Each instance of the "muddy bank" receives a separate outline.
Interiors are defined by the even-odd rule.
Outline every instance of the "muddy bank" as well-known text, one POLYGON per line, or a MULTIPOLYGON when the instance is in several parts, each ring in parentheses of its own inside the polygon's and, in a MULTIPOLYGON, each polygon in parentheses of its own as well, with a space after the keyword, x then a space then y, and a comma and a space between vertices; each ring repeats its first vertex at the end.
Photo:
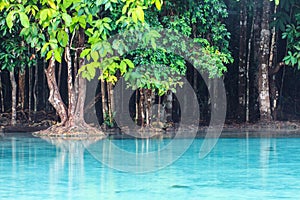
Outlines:
MULTIPOLYGON (((270 123, 234 124, 233 123, 224 125, 220 137, 225 138, 236 138, 259 137, 300 137, 300 122, 289 122, 275 121, 270 123)), ((207 133, 208 126, 200 126, 197 130, 197 127, 185 127, 184 125, 180 125, 180 134, 178 131, 179 126, 171 127, 165 130, 159 129, 145 129, 141 131, 131 132, 129 130, 121 129, 117 128, 104 131, 108 138, 115 139, 145 138, 149 137, 152 138, 174 138, 176 135, 176 138, 191 138, 195 137, 195 132, 197 132, 196 137, 199 138, 210 137, 207 133)), ((1 126, 0 131, 0 135, 5 136, 19 136, 30 135, 34 132, 47 129, 51 124, 47 125, 40 123, 33 126, 24 124, 15 126, 1 126)))
MULTIPOLYGON (((206 131, 209 127, 207 124, 199 122, 200 126, 186 126, 181 124, 161 125, 157 124, 151 128, 147 128, 131 131, 126 127, 117 128, 104 130, 99 128, 101 126, 93 126, 103 132, 104 132, 107 137, 116 139, 139 138, 175 138, 188 138, 195 137, 195 133, 197 133, 196 137, 202 138, 206 136, 206 131), (179 134, 179 130, 181 130, 179 134)), ((275 121, 267 123, 260 122, 256 123, 236 123, 227 121, 224 125, 221 137, 231 138, 232 137, 243 137, 241 138, 250 137, 300 137, 300 122, 296 121, 275 121)), ((50 127, 55 127, 56 121, 58 120, 55 112, 51 113, 41 111, 30 115, 28 112, 18 112, 18 122, 16 126, 10 126, 10 113, 0 113, 0 135, 13 135, 18 136, 31 134, 31 133, 48 129, 50 127)))

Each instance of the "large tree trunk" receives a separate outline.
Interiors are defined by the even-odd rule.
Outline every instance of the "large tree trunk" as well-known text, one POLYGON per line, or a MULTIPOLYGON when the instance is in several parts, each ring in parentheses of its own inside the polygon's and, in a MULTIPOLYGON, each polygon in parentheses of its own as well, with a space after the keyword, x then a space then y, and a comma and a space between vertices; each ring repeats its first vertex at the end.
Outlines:
MULTIPOLYGON (((279 97, 278 89, 276 86, 276 74, 270 74, 270 71, 272 71, 279 65, 275 66, 274 67, 274 63, 276 63, 276 38, 276 32, 275 27, 272 28, 271 41, 271 45, 269 61, 269 68, 270 82, 269 80, 270 88, 270 97, 271 111, 273 119, 276 120, 277 118, 276 110, 278 97, 279 97)), ((277 10, 277 5, 275 5, 274 14, 276 14, 277 10)), ((274 22, 276 19, 276 17, 274 17, 274 22)))
POLYGON ((11 117, 11 124, 12 126, 16 125, 17 111, 16 109, 17 105, 17 86, 14 73, 14 69, 13 71, 10 71, 10 79, 12 88, 11 92, 12 102, 11 108, 12 112, 11 117))
POLYGON ((68 97, 68 126, 74 126, 74 115, 75 111, 76 103, 75 91, 73 82, 72 63, 72 61, 70 53, 70 47, 67 46, 65 49, 65 58, 67 65, 67 79, 68 97))
MULTIPOLYGON (((80 29, 78 33, 78 39, 77 46, 75 54, 76 70, 74 67, 74 63, 72 63, 71 50, 70 46, 65 47, 65 52, 64 57, 67 64, 67 75, 68 97, 68 108, 62 100, 59 91, 57 84, 55 73, 55 60, 53 55, 51 58, 46 73, 48 84, 50 91, 49 101, 53 106, 61 119, 61 123, 57 126, 51 127, 47 130, 39 133, 36 135, 65 135, 80 136, 95 135, 103 137, 103 132, 97 129, 92 127, 85 122, 84 117, 84 108, 86 96, 86 80, 77 74, 78 72, 78 68, 81 68, 84 64, 84 59, 76 60, 81 56, 79 56, 82 51, 85 40, 84 35, 84 30, 80 29), (75 69, 76 73, 73 75, 75 69)), ((71 45, 71 41, 69 45, 71 45)))
POLYGON ((253 0, 253 53, 253 60, 249 66, 249 72, 250 70, 249 77, 249 84, 251 85, 249 93, 250 98, 249 99, 249 113, 250 119, 255 120, 258 118, 259 109, 258 94, 258 81, 259 77, 258 72, 259 63, 260 49, 260 39, 261 25, 262 5, 262 1, 260 0, 253 0))
MULTIPOLYGON (((86 79, 82 78, 82 76, 76 76, 75 85, 75 95, 77 99, 75 110, 75 116, 74 114, 76 124, 86 124, 84 118, 84 107, 86 96, 86 79)), ((81 28, 80 27, 79 33, 78 46, 79 48, 76 53, 75 59, 76 65, 74 66, 79 66, 74 70, 77 70, 81 68, 85 63, 84 64, 85 60, 82 58, 80 58, 80 55, 82 51, 81 47, 83 47, 85 40, 84 34, 84 30, 81 28), (79 58, 78 65, 77 64, 77 58, 79 58)))
POLYGON ((65 125, 65 124, 68 120, 68 116, 67 109, 65 105, 62 100, 57 83, 55 73, 55 60, 54 56, 52 56, 49 62, 48 68, 45 71, 45 72, 47 79, 48 86, 50 91, 48 100, 57 112, 57 113, 60 118, 61 122, 59 125, 65 125))
POLYGON ((240 3, 240 31, 239 52, 239 69, 238 90, 239 103, 238 110, 238 119, 240 122, 244 122, 246 117, 246 111, 245 113, 246 107, 246 69, 247 71, 246 67, 247 39, 247 13, 246 0, 241 0, 240 3))
POLYGON ((246 114, 245 118, 246 122, 249 122, 250 120, 250 86, 250 60, 251 56, 252 44, 254 28, 255 17, 253 15, 252 19, 252 22, 251 27, 250 34, 248 42, 248 52, 247 56, 246 73, 246 106, 245 104, 246 110, 246 114))
POLYGON ((260 54, 259 59, 259 78, 258 82, 259 96, 259 100, 260 120, 263 121, 270 121, 271 119, 271 108, 270 104, 269 85, 269 75, 268 71, 269 66, 270 42, 270 29, 269 25, 270 11, 270 1, 268 0, 264 0, 263 3, 263 10, 261 26, 260 54))

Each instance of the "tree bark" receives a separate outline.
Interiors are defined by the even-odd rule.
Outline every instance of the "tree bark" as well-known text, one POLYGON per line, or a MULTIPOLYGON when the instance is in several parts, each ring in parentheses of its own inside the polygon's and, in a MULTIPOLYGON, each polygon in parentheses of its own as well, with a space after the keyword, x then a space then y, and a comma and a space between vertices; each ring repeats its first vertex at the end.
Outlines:
POLYGON ((18 78, 19 93, 18 104, 21 108, 22 111, 24 111, 25 97, 25 78, 26 70, 20 69, 19 70, 19 80, 18 78))
POLYGON ((50 91, 48 100, 57 112, 57 113, 60 118, 61 122, 59 125, 65 125, 65 124, 68 120, 68 116, 67 109, 65 105, 62 100, 57 83, 55 73, 55 60, 54 56, 52 56, 49 62, 48 68, 45 71, 45 72, 47 79, 48 86, 50 91))
POLYGON ((107 91, 108 95, 107 98, 108 102, 107 100, 108 106, 108 113, 110 127, 112 125, 113 117, 112 102, 113 94, 111 82, 110 84, 108 81, 107 86, 107 91))
POLYGON ((251 85, 249 93, 250 93, 249 104, 249 118, 256 119, 257 119, 257 113, 259 113, 259 103, 258 98, 259 100, 258 93, 258 82, 259 76, 258 74, 260 50, 260 35, 261 29, 262 1, 260 0, 253 0, 253 23, 254 21, 253 28, 253 63, 252 61, 250 66, 249 64, 249 69, 251 73, 249 75, 250 79, 250 83, 249 84, 251 85))
POLYGON ((5 112, 4 101, 3 91, 2 88, 3 88, 2 83, 2 73, 0 69, 0 89, 1 103, 1 112, 5 112))
MULTIPOLYGON (((84 107, 86 96, 86 79, 82 78, 83 77, 79 75, 76 75, 76 79, 74 84, 75 86, 75 96, 77 100, 76 104, 75 113, 75 120, 76 124, 85 124, 84 115, 84 107)), ((77 68, 79 69, 85 64, 85 60, 82 58, 80 58, 80 55, 82 51, 82 48, 85 42, 84 31, 82 28, 80 28, 79 33, 78 44, 78 48, 75 54, 76 55, 75 58, 76 66, 77 66, 75 70, 77 70, 76 73, 78 72, 77 68), (79 60, 77 63, 77 59, 79 59, 79 60)))
POLYGON ((150 126, 152 113, 151 112, 152 96, 152 90, 150 89, 145 89, 145 94, 144 92, 146 103, 146 110, 145 108, 146 114, 146 126, 150 126))
POLYGON ((75 91, 73 83, 72 63, 72 61, 70 53, 70 48, 71 47, 67 46, 65 48, 65 58, 67 65, 67 79, 68 97, 68 120, 69 126, 74 126, 74 117, 76 104, 75 91))
POLYGON ((245 121, 248 122, 250 121, 250 107, 249 109, 250 101, 250 61, 252 46, 251 48, 253 38, 254 26, 255 18, 253 15, 252 21, 250 34, 248 42, 248 51, 247 56, 246 73, 246 106, 245 104, 246 110, 246 117, 245 121))
MULTIPOLYGON (((278 67, 278 65, 276 66, 275 67, 273 63, 276 63, 275 59, 276 57, 276 30, 274 26, 272 29, 270 50, 269 65, 269 72, 270 78, 269 76, 270 94, 271 113, 274 120, 278 119, 277 118, 276 110, 278 98, 279 96, 278 89, 276 86, 276 75, 273 73, 271 76, 270 72, 273 69, 278 67)), ((275 5, 274 13, 273 14, 275 15, 277 11, 277 5, 275 5)), ((277 20, 275 16, 273 20, 273 21, 277 20)), ((280 62, 279 65, 280 67, 280 62)))
POLYGON ((136 89, 135 96, 136 94, 135 99, 135 122, 138 123, 139 117, 139 100, 138 102, 139 91, 137 90, 136 89))
POLYGON ((37 112, 38 100, 37 96, 39 96, 39 93, 37 85, 38 85, 38 66, 35 66, 35 77, 33 89, 34 105, 34 114, 37 112))
POLYGON ((172 91, 168 90, 170 91, 167 91, 166 98, 166 119, 167 123, 174 121, 172 119, 172 113, 173 99, 173 95, 172 91))
POLYGON ((145 101, 144 96, 144 89, 139 89, 140 93, 139 108, 139 120, 142 128, 143 127, 144 127, 145 114, 144 113, 144 99, 145 101))
POLYGON ((28 118, 29 122, 31 122, 31 118, 32 102, 32 72, 33 68, 31 68, 33 67, 29 68, 28 77, 29 81, 28 84, 28 118))
POLYGON ((246 118, 246 111, 245 113, 246 107, 246 58, 247 48, 246 50, 247 42, 247 13, 246 0, 241 0, 240 3, 240 31, 239 52, 239 69, 238 90, 238 96, 239 100, 238 113, 238 119, 240 122, 244 122, 246 118))
MULTIPOLYGON (((107 121, 107 101, 106 94, 105 83, 102 79, 101 81, 101 92, 102 108, 102 112, 104 123, 105 121, 106 119, 107 121)), ((107 124, 103 123, 104 129, 106 129, 106 125, 107 124)))
POLYGON ((11 94, 12 100, 11 111, 12 109, 11 120, 11 124, 12 126, 16 125, 17 111, 16 109, 17 105, 17 86, 14 73, 14 69, 13 71, 10 71, 10 78, 12 89, 11 94))
POLYGON ((158 99, 158 105, 157 116, 157 120, 155 121, 160 122, 161 121, 160 117, 161 119, 161 97, 159 94, 158 99))
POLYGON ((270 29, 269 25, 270 11, 270 1, 268 0, 264 0, 263 3, 263 10, 261 26, 260 48, 259 65, 259 78, 258 82, 259 96, 259 100, 260 120, 263 121, 270 121, 271 119, 271 107, 270 103, 269 84, 269 74, 268 70, 269 66, 270 46, 269 48, 270 42, 270 29))

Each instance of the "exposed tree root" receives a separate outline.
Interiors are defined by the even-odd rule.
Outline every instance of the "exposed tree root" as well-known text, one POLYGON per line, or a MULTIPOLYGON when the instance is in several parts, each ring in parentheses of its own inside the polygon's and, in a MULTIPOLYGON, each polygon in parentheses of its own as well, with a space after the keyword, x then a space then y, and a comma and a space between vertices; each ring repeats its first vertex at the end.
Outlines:
POLYGON ((106 134, 101 130, 91 126, 85 123, 81 123, 73 126, 66 126, 56 125, 52 126, 45 130, 39 131, 32 134, 35 136, 40 136, 38 137, 46 136, 50 137, 69 138, 84 138, 95 137, 106 138, 106 134))

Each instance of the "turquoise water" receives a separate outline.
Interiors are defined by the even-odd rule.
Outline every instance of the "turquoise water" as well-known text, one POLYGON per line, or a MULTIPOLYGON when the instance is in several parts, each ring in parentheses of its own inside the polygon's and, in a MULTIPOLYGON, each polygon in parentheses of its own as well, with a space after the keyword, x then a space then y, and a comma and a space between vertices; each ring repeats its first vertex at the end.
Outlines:
MULTIPOLYGON (((220 139, 215 147, 205 159, 199 159, 199 150, 203 140, 197 138, 187 151, 174 163, 156 171, 138 174, 119 171, 111 168, 97 160, 93 152, 89 150, 91 145, 97 148, 97 144, 115 145, 129 152, 137 154, 145 154, 156 151, 168 144, 170 140, 106 140, 82 145, 82 142, 47 141, 37 138, 25 136, 21 137, 6 137, 0 138, 0 199, 64 199, 120 199, 124 200, 143 199, 186 199, 300 199, 300 138, 266 138, 236 139, 220 139)), ((109 148, 103 152, 106 156, 125 161, 125 157, 110 154, 109 148)), ((161 163, 165 158, 160 158, 161 163)))

